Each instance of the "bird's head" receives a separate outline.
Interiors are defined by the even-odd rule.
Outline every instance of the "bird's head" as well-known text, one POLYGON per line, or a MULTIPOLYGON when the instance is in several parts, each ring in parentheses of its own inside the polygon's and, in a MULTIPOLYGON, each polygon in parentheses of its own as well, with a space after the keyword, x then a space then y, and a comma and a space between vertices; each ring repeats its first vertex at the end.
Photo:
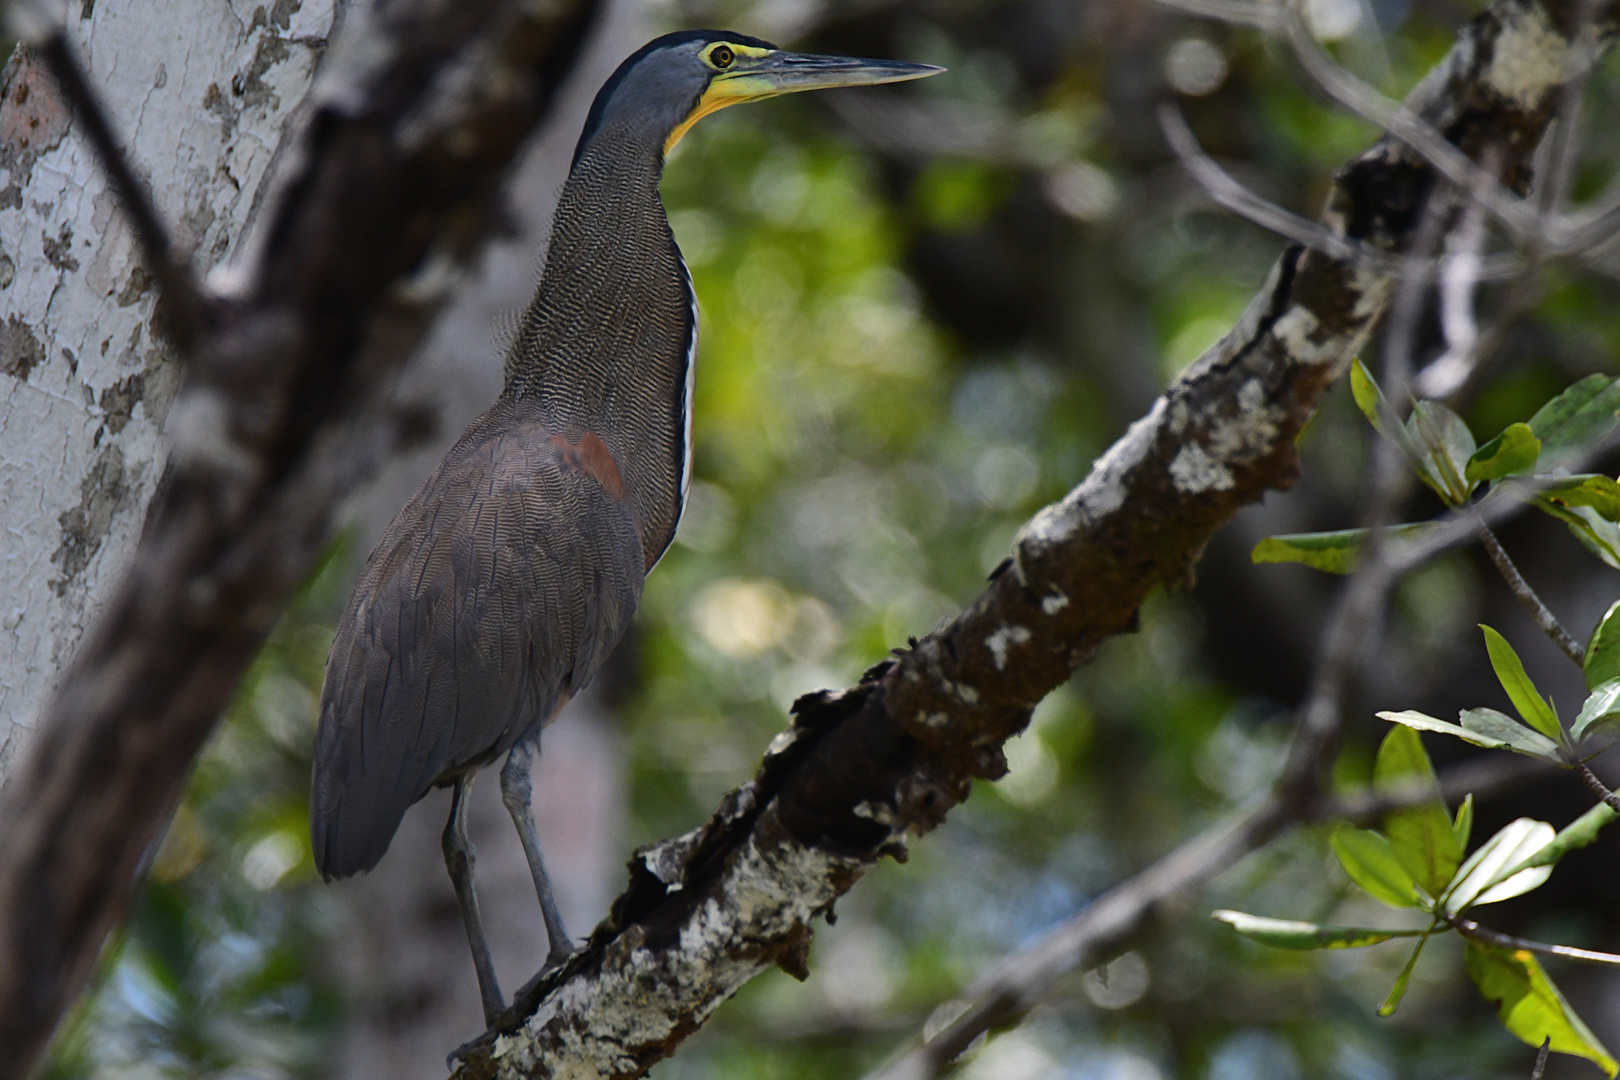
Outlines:
POLYGON ((644 141, 656 138, 664 154, 700 119, 729 105, 806 90, 897 82, 926 77, 944 70, 930 65, 793 53, 756 38, 724 31, 699 30, 674 33, 655 39, 625 61, 599 92, 582 134, 575 161, 593 138, 612 125, 621 125, 644 141))

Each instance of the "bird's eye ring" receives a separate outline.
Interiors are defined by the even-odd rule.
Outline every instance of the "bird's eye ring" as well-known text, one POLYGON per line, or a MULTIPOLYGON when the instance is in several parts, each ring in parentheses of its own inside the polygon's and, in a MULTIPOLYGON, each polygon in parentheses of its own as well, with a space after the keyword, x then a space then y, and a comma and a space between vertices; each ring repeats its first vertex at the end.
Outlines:
POLYGON ((731 65, 735 57, 733 50, 725 45, 720 45, 711 51, 709 55, 710 62, 717 68, 724 69, 731 65))

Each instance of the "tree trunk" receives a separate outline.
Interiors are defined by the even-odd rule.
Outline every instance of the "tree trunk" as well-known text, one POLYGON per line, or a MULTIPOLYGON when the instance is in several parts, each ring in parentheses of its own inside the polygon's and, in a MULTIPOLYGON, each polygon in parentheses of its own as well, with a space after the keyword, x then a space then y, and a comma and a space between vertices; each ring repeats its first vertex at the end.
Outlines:
MULTIPOLYGON (((20 48, 0 76, 0 374, 0 506, 5 507, 0 566, 0 623, 6 634, 0 662, 0 786, 30 740, 41 707, 88 625, 130 561, 166 461, 161 427, 180 380, 179 364, 154 324, 157 293, 123 209, 48 70, 20 48)), ((154 5, 121 0, 80 0, 68 20, 80 54, 159 209, 204 270, 216 267, 235 250, 259 204, 287 125, 303 99, 334 23, 337 0, 278 0, 271 6, 203 0, 154 5)))

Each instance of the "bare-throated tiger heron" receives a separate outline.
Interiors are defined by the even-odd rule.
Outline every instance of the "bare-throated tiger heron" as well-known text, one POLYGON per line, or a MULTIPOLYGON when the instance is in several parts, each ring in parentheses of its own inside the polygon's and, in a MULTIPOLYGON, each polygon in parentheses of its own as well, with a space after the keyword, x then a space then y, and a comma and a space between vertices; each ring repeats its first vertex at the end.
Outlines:
POLYGON ((315 865, 327 880, 369 870, 382 858, 407 808, 437 785, 455 788, 442 846, 471 945, 487 1021, 504 1008, 473 893, 473 854, 465 833, 467 794, 474 773, 504 753, 501 793, 521 837, 546 923, 550 966, 572 951, 544 870, 531 807, 531 769, 543 726, 591 680, 628 626, 648 573, 673 538, 690 480, 692 385, 698 321, 691 280, 671 232, 658 190, 666 153, 698 119, 728 105, 802 90, 910 80, 938 71, 923 65, 794 54, 737 33, 694 31, 661 36, 627 59, 601 89, 590 111, 557 207, 544 273, 507 355, 504 391, 494 405, 471 425, 384 533, 365 567, 335 636, 323 690, 312 785, 311 824, 315 865))

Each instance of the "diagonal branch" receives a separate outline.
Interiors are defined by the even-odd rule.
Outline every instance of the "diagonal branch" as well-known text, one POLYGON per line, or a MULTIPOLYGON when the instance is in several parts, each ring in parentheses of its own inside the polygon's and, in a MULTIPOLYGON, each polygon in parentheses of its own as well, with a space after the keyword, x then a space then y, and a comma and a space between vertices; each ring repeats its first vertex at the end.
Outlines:
MULTIPOLYGON (((1281 23, 1287 41, 1311 78, 1338 103, 1406 144, 1442 175, 1489 210, 1520 239, 1531 244, 1539 239, 1542 223, 1536 209, 1497 182, 1496 176, 1449 139, 1439 123, 1407 104, 1392 101, 1333 61, 1311 34, 1301 18, 1291 9, 1281 23)), ((1538 6, 1529 6, 1516 14, 1525 21, 1515 29, 1521 33, 1558 33, 1552 14, 1538 6)), ((1519 88, 1505 82, 1497 91, 1511 95, 1519 88)), ((1575 48, 1560 38, 1561 47, 1573 54, 1575 48)), ((1522 163, 1527 178, 1530 164, 1527 157, 1522 163)), ((1457 101, 1459 111, 1468 107, 1467 101, 1457 101)), ((1541 102, 1543 110, 1553 103, 1541 102)), ((1478 155, 1479 148, 1466 148, 1478 155)))
MULTIPOLYGON (((1199 887, 1309 816, 1323 802, 1319 777, 1342 728, 1347 701, 1380 632, 1389 595, 1404 568, 1391 555, 1383 530, 1412 481, 1397 450, 1385 441, 1375 444, 1370 469, 1374 494, 1364 520, 1369 534, 1354 575, 1341 592, 1323 639, 1307 700, 1300 710, 1285 766, 1270 795, 1241 815, 1189 841, 1143 873, 1119 885, 1068 922, 992 966, 967 993, 973 1004, 962 1014, 876 1075, 883 1080, 930 1080, 943 1074, 980 1036, 1022 1018, 1063 974, 1089 967, 1118 948, 1168 902, 1199 887)), ((1399 389, 1406 384, 1412 340, 1429 277, 1427 264, 1444 210, 1444 199, 1435 199, 1422 213, 1414 250, 1403 269, 1386 336, 1384 380, 1399 389)))
POLYGON ((1585 650, 1573 636, 1563 627, 1555 615, 1524 578, 1494 533, 1482 519, 1478 524, 1478 534, 1484 548, 1512 593, 1549 638, 1579 666, 1584 662, 1585 650))
POLYGON ((65 672, 33 743, 0 800, 0 1080, 25 1077, 129 905, 142 857, 177 802, 193 759, 288 598, 330 540, 338 501, 421 422, 389 411, 383 392, 478 247, 498 223, 501 179, 524 138, 542 120, 598 6, 595 0, 394 0, 353 10, 314 90, 298 154, 281 176, 279 200, 266 206, 257 243, 188 350, 189 381, 168 416, 173 447, 165 494, 153 508, 132 566, 65 672))
MULTIPOLYGON (((1297 247, 1286 252, 1236 328, 1186 372, 1096 464, 1083 484, 1028 522, 985 592, 952 623, 875 667, 853 689, 809 695, 796 703, 794 725, 774 743, 754 781, 732 793, 702 829, 637 853, 630 885, 586 946, 565 965, 526 986, 493 1030, 456 1053, 456 1075, 469 1078, 575 1075, 634 1078, 668 1055, 744 983, 774 963, 802 977, 812 924, 884 854, 900 854, 911 831, 927 831, 968 794, 973 779, 1004 775, 1003 741, 1026 726, 1032 708, 1110 636, 1133 629, 1138 606, 1156 585, 1183 579, 1216 528, 1269 489, 1289 486, 1297 473, 1294 437, 1386 310, 1396 290, 1390 271, 1297 247)), ((1506 166, 1524 171, 1553 111, 1573 53, 1534 0, 1499 0, 1462 32, 1459 42, 1406 106, 1473 155, 1496 146, 1506 166)), ((1435 180, 1425 160, 1388 138, 1339 171, 1324 221, 1338 235, 1391 252, 1411 248, 1435 180)), ((1186 858, 1195 866, 1217 861, 1276 826, 1275 817, 1259 813, 1186 858)), ((1189 872, 1182 863, 1164 870, 1167 880, 1189 872)), ((1599 14, 1611 30, 1616 14, 1611 4, 1599 14)))
MULTIPOLYGON (((32 42, 50 66, 66 98, 71 101, 89 139, 132 220, 153 275, 167 305, 165 327, 170 337, 182 348, 190 344, 206 304, 187 253, 180 250, 160 216, 146 187, 139 181, 108 116, 89 82, 63 25, 56 20, 40 40, 32 42)), ((13 20, 27 27, 31 20, 13 20)))
POLYGON ((1171 148, 1190 175, 1218 205, 1284 238, 1340 260, 1363 259, 1390 270, 1399 262, 1386 251, 1350 240, 1317 222, 1293 214, 1250 191, 1217 165, 1202 149, 1177 104, 1167 101, 1159 106, 1157 113, 1161 128, 1171 148))

